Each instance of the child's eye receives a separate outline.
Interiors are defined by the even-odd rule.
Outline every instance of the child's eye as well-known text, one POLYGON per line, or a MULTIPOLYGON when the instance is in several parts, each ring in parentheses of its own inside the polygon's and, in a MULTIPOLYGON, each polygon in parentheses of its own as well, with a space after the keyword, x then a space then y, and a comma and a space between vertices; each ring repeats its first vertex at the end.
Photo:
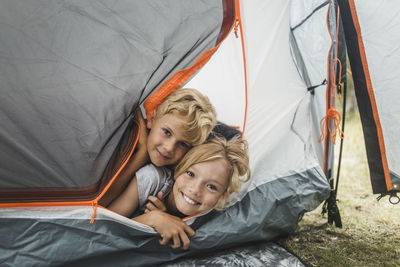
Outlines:
POLYGON ((218 189, 215 185, 209 184, 206 186, 213 191, 217 191, 218 189))
POLYGON ((191 146, 188 144, 184 142, 179 142, 179 145, 184 148, 187 149, 189 149, 191 146))
POLYGON ((168 136, 171 136, 171 132, 170 131, 166 129, 162 129, 163 133, 168 136))
POLYGON ((186 174, 191 177, 194 177, 196 175, 191 171, 186 171, 186 174))

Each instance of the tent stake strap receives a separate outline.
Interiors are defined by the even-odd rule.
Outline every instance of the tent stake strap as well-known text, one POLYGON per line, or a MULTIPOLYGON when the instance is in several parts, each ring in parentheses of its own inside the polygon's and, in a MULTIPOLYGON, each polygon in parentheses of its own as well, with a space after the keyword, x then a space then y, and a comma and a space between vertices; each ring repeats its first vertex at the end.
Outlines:
POLYGON ((377 201, 378 201, 382 200, 380 199, 387 195, 391 195, 389 197, 389 202, 394 205, 395 205, 400 203, 400 199, 398 195, 397 196, 397 192, 393 191, 391 191, 387 193, 383 193, 377 197, 377 201))
POLYGON ((328 213, 328 224, 332 225, 334 223, 336 227, 341 228, 342 228, 342 224, 341 217, 337 204, 336 194, 335 190, 331 190, 330 196, 329 197, 325 202, 322 209, 322 214, 328 213))

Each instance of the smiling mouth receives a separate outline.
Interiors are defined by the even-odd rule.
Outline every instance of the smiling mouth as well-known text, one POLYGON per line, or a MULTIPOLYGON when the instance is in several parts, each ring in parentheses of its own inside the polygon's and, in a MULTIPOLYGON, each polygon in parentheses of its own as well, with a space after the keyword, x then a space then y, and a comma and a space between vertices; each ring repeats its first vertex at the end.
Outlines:
POLYGON ((159 156, 163 159, 168 160, 166 159, 170 159, 170 157, 166 156, 163 154, 157 149, 155 150, 157 151, 159 156))
POLYGON ((200 205, 200 203, 192 199, 187 196, 182 192, 181 193, 181 194, 186 203, 191 204, 189 205, 195 206, 200 205))

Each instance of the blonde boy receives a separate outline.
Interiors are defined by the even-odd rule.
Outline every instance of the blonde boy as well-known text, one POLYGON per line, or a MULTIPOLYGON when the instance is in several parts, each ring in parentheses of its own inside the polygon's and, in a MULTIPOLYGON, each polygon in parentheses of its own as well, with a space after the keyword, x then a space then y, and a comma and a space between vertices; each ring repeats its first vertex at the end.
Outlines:
POLYGON ((216 113, 214 108, 207 97, 196 90, 188 89, 178 89, 170 95, 162 102, 151 116, 145 123, 140 111, 136 111, 141 130, 139 139, 135 153, 124 169, 114 182, 110 188, 100 201, 100 205, 107 206, 123 191, 138 169, 150 162, 158 167, 165 166, 172 166, 178 163, 190 148, 204 142, 212 130, 216 123, 216 113))

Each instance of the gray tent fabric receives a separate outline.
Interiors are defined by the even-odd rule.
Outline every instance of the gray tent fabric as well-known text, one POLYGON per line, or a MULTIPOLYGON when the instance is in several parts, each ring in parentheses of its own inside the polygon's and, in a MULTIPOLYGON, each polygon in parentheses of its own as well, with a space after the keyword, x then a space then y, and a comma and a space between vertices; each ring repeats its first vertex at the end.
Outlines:
MULTIPOLYGON (((137 223, 129 219, 99 207, 96 223, 92 225, 88 223, 91 211, 91 207, 49 207, 31 209, 23 208, 7 209, 0 214, 0 227, 3 240, 1 246, 0 262, 1 266, 54 266, 58 265, 69 266, 109 266, 113 265, 124 266, 147 266, 172 261, 183 256, 188 256, 220 250, 241 244, 237 238, 228 244, 222 245, 215 241, 205 237, 203 233, 198 233, 192 240, 191 250, 186 251, 179 249, 172 250, 167 246, 162 246, 158 244, 159 235, 151 228, 137 223)), ((256 247, 221 251, 220 254, 214 255, 215 260, 219 255, 233 256, 239 252, 245 255, 251 255, 260 261, 285 262, 300 264, 299 260, 278 246, 267 243, 256 247), (263 251, 263 257, 257 257, 263 251)), ((211 256, 210 262, 214 261, 211 256)))
POLYGON ((0 118, 1 125, 0 130, 0 190, 9 192, 22 190, 41 191, 76 191, 93 189, 110 174, 105 171, 118 147, 125 146, 119 141, 126 137, 132 118, 132 112, 151 92, 155 90, 175 72, 191 65, 202 52, 215 46, 221 29, 223 9, 223 1, 169 1, 167 6, 163 1, 116 1, 2 1, 0 11, 0 77, 1 81, 0 118))

